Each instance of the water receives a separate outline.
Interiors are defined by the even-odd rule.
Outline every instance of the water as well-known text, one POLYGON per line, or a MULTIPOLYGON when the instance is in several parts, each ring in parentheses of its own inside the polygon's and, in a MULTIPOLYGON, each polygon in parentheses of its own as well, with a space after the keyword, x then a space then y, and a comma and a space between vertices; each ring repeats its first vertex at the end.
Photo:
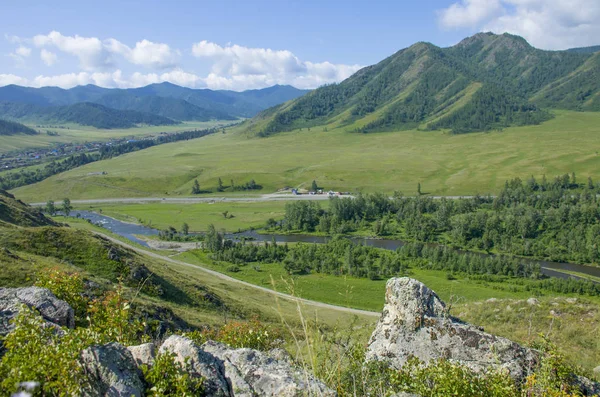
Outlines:
MULTIPOLYGON (((146 242, 134 236, 136 235, 149 236, 158 235, 158 230, 156 229, 136 224, 124 222, 94 212, 86 211, 76 211, 75 215, 79 214, 81 218, 88 219, 94 223, 98 224, 114 233, 124 237, 143 246, 148 247, 146 242)), ((262 242, 266 241, 271 242, 274 238, 277 243, 316 243, 320 244, 329 242, 330 237, 305 235, 296 234, 292 235, 260 234, 254 231, 244 232, 226 235, 227 238, 238 240, 246 238, 262 242)), ((560 272, 558 270, 570 271, 597 277, 600 277, 600 268, 570 263, 562 263, 522 258, 523 262, 534 263, 538 263, 541 267, 542 273, 548 276, 564 278, 574 277, 560 272)), ((350 239, 355 243, 393 251, 407 243, 400 240, 373 239, 354 237, 350 239)), ((486 254, 481 253, 478 255, 487 256, 486 254)))

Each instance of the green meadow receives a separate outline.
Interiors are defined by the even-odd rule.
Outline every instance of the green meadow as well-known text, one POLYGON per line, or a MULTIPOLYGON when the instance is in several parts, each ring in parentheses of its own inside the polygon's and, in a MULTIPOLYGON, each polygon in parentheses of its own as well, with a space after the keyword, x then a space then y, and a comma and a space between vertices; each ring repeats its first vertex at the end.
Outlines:
POLYGON ((213 224, 217 229, 232 232, 263 227, 269 218, 280 219, 285 215, 285 201, 261 202, 217 202, 211 203, 207 202, 190 204, 157 203, 143 204, 107 204, 88 206, 77 206, 78 209, 95 211, 120 220, 142 224, 160 229, 165 229, 171 225, 179 230, 184 222, 188 224, 191 232, 201 232, 207 230, 208 224, 213 224))
POLYGON ((537 126, 516 127, 494 132, 453 135, 438 131, 409 131, 363 134, 337 129, 316 128, 280 134, 267 138, 250 137, 243 132, 243 126, 235 128, 224 134, 217 134, 195 140, 162 145, 108 160, 94 163, 54 176, 37 184, 15 189, 14 193, 26 201, 38 201, 68 197, 72 199, 161 196, 189 196, 194 179, 198 179, 202 190, 215 191, 219 177, 227 187, 232 179, 237 186, 253 179, 263 187, 261 193, 269 193, 286 186, 309 188, 313 179, 326 189, 354 192, 381 191, 387 192, 400 191, 408 195, 415 194, 419 182, 423 192, 436 195, 462 195, 494 193, 510 178, 547 175, 551 176, 575 171, 580 178, 590 177, 600 179, 600 113, 558 111, 554 119, 537 126), (89 175, 103 170, 107 175, 89 175))
POLYGON ((115 139, 131 137, 137 137, 157 134, 161 132, 173 132, 184 131, 197 128, 200 129, 212 127, 219 124, 224 124, 229 122, 209 121, 211 122, 186 122, 182 124, 170 126, 147 126, 125 129, 102 129, 74 124, 60 125, 65 128, 38 127, 34 124, 27 124, 27 126, 42 132, 37 135, 22 135, 0 136, 0 153, 4 153, 22 149, 48 147, 56 144, 69 143, 80 143, 94 141, 107 141, 111 139, 115 139), (51 136, 45 133, 48 131, 59 134, 56 136, 51 136))

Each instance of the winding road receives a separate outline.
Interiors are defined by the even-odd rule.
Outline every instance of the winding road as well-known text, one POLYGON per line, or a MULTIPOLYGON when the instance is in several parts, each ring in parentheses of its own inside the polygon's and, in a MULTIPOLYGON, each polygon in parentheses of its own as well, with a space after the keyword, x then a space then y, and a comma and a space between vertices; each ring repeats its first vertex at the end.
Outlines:
POLYGON ((290 301, 303 303, 310 306, 353 314, 374 317, 379 317, 381 313, 338 306, 297 297, 287 294, 279 292, 263 287, 233 278, 219 272, 196 265, 181 261, 165 256, 140 248, 134 246, 102 233, 93 230, 93 233, 110 241, 141 254, 145 255, 167 262, 196 269, 226 281, 246 286, 290 301))

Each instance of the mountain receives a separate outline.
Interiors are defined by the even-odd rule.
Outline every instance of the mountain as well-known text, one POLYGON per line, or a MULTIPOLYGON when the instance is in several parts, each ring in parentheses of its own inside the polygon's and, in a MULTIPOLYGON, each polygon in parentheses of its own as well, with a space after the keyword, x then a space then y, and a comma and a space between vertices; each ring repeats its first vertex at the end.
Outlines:
POLYGON ((0 87, 0 101, 43 106, 66 106, 84 102, 90 102, 121 110, 131 110, 149 113, 181 121, 205 121, 213 119, 232 120, 241 117, 251 117, 263 110, 279 103, 294 99, 306 93, 308 90, 300 90, 290 86, 275 86, 263 89, 240 92, 220 90, 216 91, 205 89, 192 89, 168 83, 161 83, 133 89, 111 89, 99 87, 93 85, 79 86, 69 89, 54 87, 31 88, 12 85, 0 87))
POLYGON ((37 131, 22 124, 5 120, 0 119, 0 136, 5 135, 11 135, 20 134, 33 135, 37 134, 37 131))
POLYGON ((599 52, 600 50, 600 45, 596 45, 596 46, 583 47, 575 48, 568 49, 567 51, 571 52, 582 53, 592 53, 599 52))
POLYGON ((153 125, 173 125, 179 122, 157 115, 128 110, 116 110, 94 103, 84 102, 66 106, 43 106, 32 104, 28 104, 8 102, 0 102, 0 114, 9 119, 44 124, 48 123, 51 124, 74 123, 101 129, 124 128, 130 128, 140 124, 153 125))
POLYGON ((363 68, 341 83, 322 87, 290 102, 265 110, 246 123, 248 132, 263 136, 285 131, 324 125, 359 132, 414 129, 448 129, 455 133, 500 129, 508 126, 538 124, 552 117, 548 109, 555 108, 597 110, 600 99, 599 55, 567 51, 545 51, 534 48, 521 37, 505 34, 481 33, 465 39, 453 47, 441 48, 429 43, 419 43, 398 52, 375 65, 363 68))

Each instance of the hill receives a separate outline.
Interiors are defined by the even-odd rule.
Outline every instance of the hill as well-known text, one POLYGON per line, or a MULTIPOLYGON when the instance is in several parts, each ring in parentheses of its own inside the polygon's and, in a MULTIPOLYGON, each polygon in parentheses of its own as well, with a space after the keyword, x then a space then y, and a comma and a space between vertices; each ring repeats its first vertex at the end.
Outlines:
POLYGON ((319 88, 291 102, 266 110, 246 124, 248 132, 264 136, 280 132, 325 125, 330 127, 360 132, 418 129, 430 130, 449 129, 454 133, 491 130, 514 126, 538 124, 552 117, 547 108, 597 110, 600 91, 598 83, 598 54, 567 51, 543 51, 530 46, 523 38, 507 34, 480 33, 464 40, 452 47, 440 48, 429 43, 419 43, 400 51, 377 64, 362 69, 341 83, 319 88))
POLYGON ((37 210, 16 199, 15 197, 6 191, 0 190, 0 227, 13 226, 40 226, 57 225, 54 221, 46 217, 37 210))
POLYGON ((67 106, 42 106, 38 105, 8 102, 0 102, 0 114, 9 119, 27 122, 43 124, 53 124, 74 123, 86 126, 90 126, 101 129, 126 128, 130 128, 140 124, 157 126, 164 125, 173 125, 179 122, 158 115, 129 110, 118 110, 109 108, 98 104, 86 102, 79 103, 67 106))
POLYGON ((20 134, 33 135, 37 134, 37 131, 22 124, 5 120, 0 119, 0 135, 11 135, 20 134))
POLYGON ((592 53, 599 52, 600 50, 600 45, 596 45, 596 46, 583 47, 575 48, 568 49, 567 51, 571 52, 582 53, 592 53))
POLYGON ((275 86, 259 90, 253 90, 240 92, 221 90, 214 91, 209 89, 193 89, 182 87, 169 83, 161 83, 133 89, 111 89, 99 87, 93 85, 79 86, 69 89, 63 89, 56 87, 47 87, 35 88, 10 85, 0 88, 0 101, 41 106, 66 106, 84 102, 90 102, 121 110, 131 110, 150 113, 182 121, 205 121, 213 119, 229 120, 241 117, 252 117, 262 110, 275 105, 299 97, 308 91, 288 86, 275 86))

